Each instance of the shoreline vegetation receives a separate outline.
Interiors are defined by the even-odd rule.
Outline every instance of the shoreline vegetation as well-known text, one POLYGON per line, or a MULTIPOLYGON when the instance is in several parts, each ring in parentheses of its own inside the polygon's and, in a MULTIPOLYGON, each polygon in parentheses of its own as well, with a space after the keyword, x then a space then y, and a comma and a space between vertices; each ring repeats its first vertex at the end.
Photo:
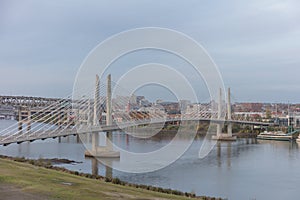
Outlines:
MULTIPOLYGON (((250 127, 252 126, 245 126, 233 124, 232 129, 233 135, 237 136, 239 138, 257 138, 255 137, 261 133, 259 132, 261 132, 265 130, 264 128, 260 129, 254 129, 250 127)), ((195 123, 194 123, 189 126, 190 125, 182 125, 188 128, 188 130, 193 130, 197 132, 197 135, 198 137, 205 136, 207 133, 210 123, 206 122, 201 122, 196 125, 195 123)), ((176 134, 179 129, 180 125, 176 124, 174 125, 168 124, 170 125, 166 125, 159 133, 158 136, 160 136, 162 134, 176 134)), ((223 128, 222 132, 225 133, 227 132, 227 128, 226 124, 223 128)))
POLYGON ((38 160, 14 157, 0 155, 0 185, 13 186, 25 188, 21 192, 27 192, 32 195, 33 194, 40 195, 40 197, 48 197, 45 199, 84 199, 99 199, 100 196, 103 199, 151 199, 189 199, 214 200, 222 200, 220 198, 201 196, 197 196, 193 193, 183 192, 176 190, 168 189, 147 185, 135 184, 122 181, 117 178, 109 178, 98 175, 94 175, 66 169, 62 167, 54 166, 52 164, 67 163, 75 163, 77 162, 65 159, 36 159, 38 160), (53 184, 58 181, 56 180, 59 179, 59 184, 53 184), (77 187, 81 185, 85 187, 77 187))

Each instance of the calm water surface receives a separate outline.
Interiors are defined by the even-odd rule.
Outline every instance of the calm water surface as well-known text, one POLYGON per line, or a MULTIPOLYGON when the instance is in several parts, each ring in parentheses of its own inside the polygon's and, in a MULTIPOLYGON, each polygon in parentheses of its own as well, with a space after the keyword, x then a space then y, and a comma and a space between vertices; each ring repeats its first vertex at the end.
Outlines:
MULTIPOLYGON (((262 141, 254 139, 240 139, 235 142, 222 142, 218 144, 208 156, 203 159, 198 159, 198 152, 203 140, 197 137, 189 150, 179 159, 168 167, 154 172, 141 174, 133 174, 121 172, 113 170, 112 175, 128 182, 158 186, 166 188, 170 188, 188 192, 194 192, 198 195, 203 195, 235 199, 299 199, 300 179, 300 150, 297 143, 281 141, 262 141)), ((62 139, 60 144, 57 139, 48 139, 44 141, 37 141, 30 143, 26 142, 18 145, 14 144, 5 147, 0 145, 0 154, 5 155, 32 158, 66 158, 72 160, 78 161, 83 163, 63 165, 62 166, 72 170, 90 173, 95 172, 95 165, 99 174, 104 176, 107 172, 105 166, 90 159, 84 157, 85 146, 77 142, 77 137, 71 136, 62 139)), ((141 151, 149 150, 161 147, 168 143, 170 137, 165 137, 145 140, 128 137, 123 133, 114 133, 113 138, 119 145, 132 151, 141 151)), ((14 121, 0 120, 0 130, 16 122, 14 121)))

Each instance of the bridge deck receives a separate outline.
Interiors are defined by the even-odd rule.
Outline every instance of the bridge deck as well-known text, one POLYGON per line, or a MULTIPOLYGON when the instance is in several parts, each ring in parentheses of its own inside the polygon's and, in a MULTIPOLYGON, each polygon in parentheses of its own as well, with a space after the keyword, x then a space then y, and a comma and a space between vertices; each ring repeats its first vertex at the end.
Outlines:
POLYGON ((63 137, 65 136, 81 134, 96 132, 104 132, 120 130, 126 128, 135 126, 159 123, 179 121, 209 121, 213 123, 236 123, 253 125, 257 125, 268 126, 273 124, 263 122, 241 121, 235 120, 213 119, 152 119, 154 120, 149 120, 135 121, 124 123, 109 125, 87 126, 81 126, 77 128, 75 127, 63 127, 57 128, 53 130, 41 131, 43 130, 30 132, 31 131, 17 132, 14 134, 6 136, 0 136, 0 145, 8 145, 14 143, 20 143, 28 141, 43 140, 49 138, 63 137))

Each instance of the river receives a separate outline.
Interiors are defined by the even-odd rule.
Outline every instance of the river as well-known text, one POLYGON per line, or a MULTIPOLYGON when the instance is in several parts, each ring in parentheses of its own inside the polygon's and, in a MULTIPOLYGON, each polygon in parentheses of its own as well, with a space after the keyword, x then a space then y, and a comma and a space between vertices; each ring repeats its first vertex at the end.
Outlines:
MULTIPOLYGON (((193 192, 198 195, 202 195, 241 200, 260 199, 299 199, 300 179, 300 148, 296 142, 276 141, 264 141, 253 139, 239 139, 235 142, 221 142, 216 145, 209 155, 202 159, 198 159, 198 151, 203 141, 203 137, 197 137, 191 146, 182 157, 172 164, 160 170, 148 173, 137 174, 121 172, 114 170, 112 172, 113 176, 119 178, 124 181, 141 184, 152 185, 167 188, 177 189, 186 192, 193 192)), ((85 148, 83 144, 77 142, 76 136, 70 136, 62 139, 60 143, 55 139, 49 139, 42 141, 27 142, 20 144, 13 144, 6 146, 0 146, 0 154, 4 155, 31 158, 64 158, 80 162, 75 164, 64 164, 63 167, 81 172, 90 173, 95 172, 95 163, 92 159, 84 157, 85 148)), ((160 147, 166 144, 170 140, 169 136, 152 139, 148 139, 145 146, 145 139, 138 139, 133 137, 129 137, 120 132, 113 133, 113 139, 121 144, 136 149, 148 147, 160 147)), ((106 168, 101 163, 97 163, 97 168, 96 172, 101 175, 105 175, 107 172, 106 168)), ((14 121, 0 120, 0 130, 16 122, 14 121)))

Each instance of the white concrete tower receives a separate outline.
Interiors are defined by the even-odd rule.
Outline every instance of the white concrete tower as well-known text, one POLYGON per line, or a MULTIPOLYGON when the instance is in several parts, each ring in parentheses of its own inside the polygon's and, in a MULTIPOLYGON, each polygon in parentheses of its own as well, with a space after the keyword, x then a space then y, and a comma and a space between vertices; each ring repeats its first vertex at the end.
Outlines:
POLYGON ((227 101, 227 118, 228 122, 227 131, 228 137, 232 137, 232 123, 229 121, 232 120, 231 111, 231 101, 230 92, 230 88, 228 88, 227 101))

